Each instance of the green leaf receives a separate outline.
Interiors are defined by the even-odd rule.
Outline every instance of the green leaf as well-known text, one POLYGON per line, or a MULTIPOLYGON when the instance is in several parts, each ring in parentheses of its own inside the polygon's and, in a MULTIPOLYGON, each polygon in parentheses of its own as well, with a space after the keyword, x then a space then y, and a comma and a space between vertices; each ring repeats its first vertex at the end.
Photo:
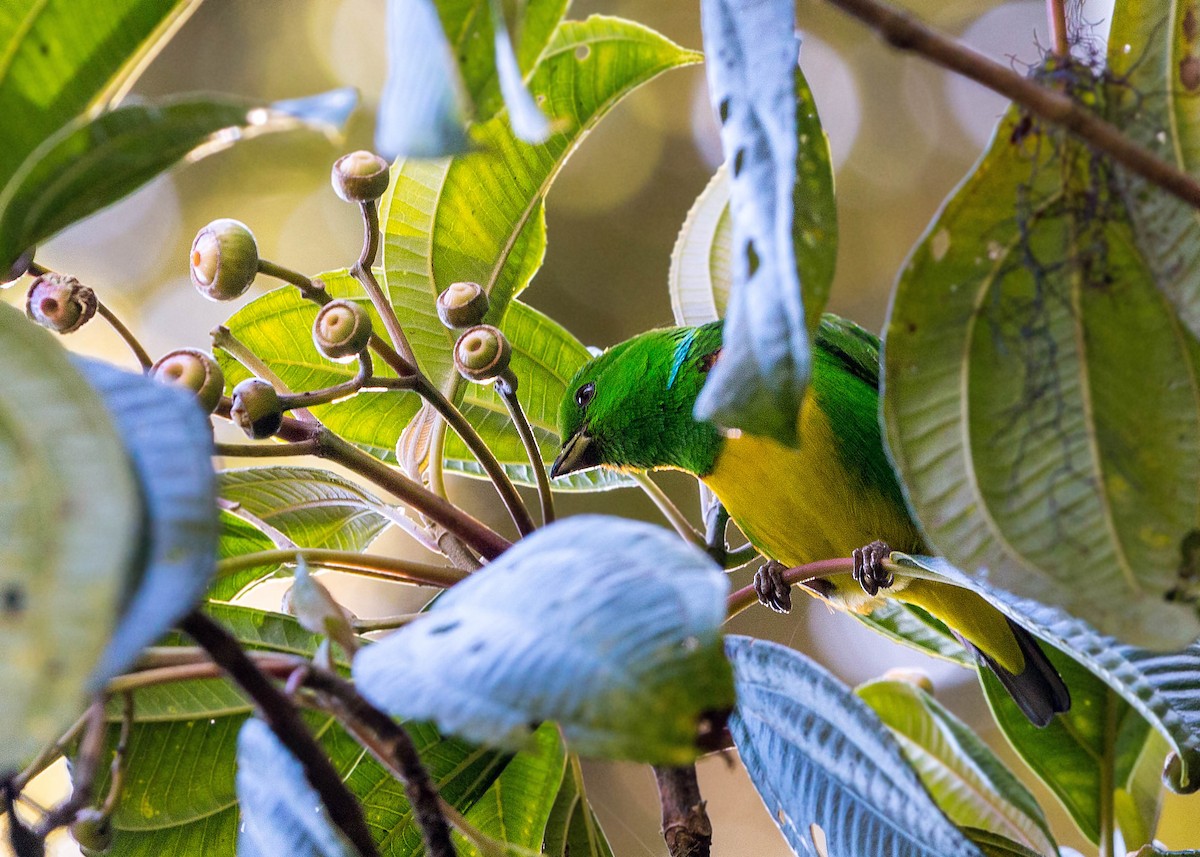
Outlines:
MULTIPOLYGON (((218 518, 220 531, 217 554, 217 560, 274 549, 276 545, 264 532, 227 510, 221 510, 218 518)), ((229 601, 255 583, 272 575, 281 567, 277 563, 225 574, 218 574, 207 594, 208 599, 216 601, 229 601)))
MULTIPOLYGON (((566 753, 558 727, 546 722, 534 732, 530 746, 515 755, 498 778, 466 815, 467 820, 478 830, 498 841, 536 853, 540 852, 548 819, 563 780, 566 753)), ((480 855, 479 851, 455 832, 455 841, 459 855, 480 855)))
POLYGON ((704 0, 701 5, 710 97, 721 126, 722 145, 730 170, 731 267, 733 283, 724 349, 696 403, 696 416, 795 446, 797 417, 810 372, 810 343, 828 295, 836 253, 836 214, 829 149, 805 80, 798 69, 794 9, 789 3, 748 3, 741 0, 704 0))
POLYGON ((547 823, 543 851, 549 857, 614 857, 611 848, 587 799, 583 776, 578 756, 569 753, 563 780, 547 823))
POLYGON ((237 745, 237 793, 242 815, 237 847, 238 857, 267 857, 285 854, 295 857, 356 857, 358 850, 335 825, 315 789, 309 784, 303 767, 265 722, 257 718, 250 718, 240 727, 237 745))
POLYGON ((672 251, 668 280, 668 287, 675 323, 681 326, 698 326, 724 317, 732 284, 732 222, 729 209, 729 187, 728 166, 722 165, 712 177, 689 211, 672 251))
POLYGON ((919 607, 890 599, 867 615, 854 614, 856 618, 872 629, 896 641, 938 658, 951 661, 971 669, 977 669, 977 661, 961 644, 946 625, 919 607))
POLYGON ((1022 138, 1014 112, 1001 123, 991 148, 926 233, 899 280, 886 333, 884 414, 890 451, 917 517, 936 550, 967 572, 986 567, 990 583, 1025 597, 1061 607, 1122 641, 1159 649, 1177 648, 1200 636, 1200 623, 1193 608, 1169 599, 1191 569, 1182 551, 1200 523, 1200 346, 1178 321, 1134 243, 1113 175, 1089 150, 1058 131, 1041 128, 1022 138))
POLYGON ((33 150, 0 193, 0 261, 7 262, 66 227, 124 197, 185 157, 195 160, 252 135, 310 127, 327 127, 332 104, 341 109, 337 116, 343 121, 357 99, 352 90, 337 90, 314 98, 283 102, 270 106, 242 99, 192 96, 124 106, 92 118, 84 115, 67 125, 33 150))
POLYGON ((101 689, 109 679, 132 666, 145 646, 152 645, 200 602, 212 579, 218 538, 215 481, 212 465, 212 428, 207 414, 198 407, 194 396, 136 373, 127 372, 97 361, 76 358, 76 364, 104 400, 134 464, 146 510, 146 547, 139 561, 117 626, 92 677, 92 689, 101 689))
MULTIPOLYGON (((113 819, 116 835, 113 853, 143 855, 171 854, 186 857, 233 853, 239 822, 235 781, 235 751, 238 732, 253 708, 225 679, 174 683, 135 691, 136 724, 132 730, 126 786, 113 819)), ((351 738, 324 716, 306 715, 327 752, 362 805, 384 857, 415 857, 423 852, 420 835, 401 785, 351 738)), ((429 724, 405 723, 441 795, 461 811, 468 811, 503 769, 505 756, 441 737, 429 724)), ((205 609, 250 649, 311 656, 320 640, 302 629, 293 618, 235 605, 211 604, 205 609)), ((110 720, 120 719, 119 705, 110 706, 110 720)))
POLYGON ((1016 842, 1038 854, 1057 856, 1057 850, 1041 809, 1033 797, 984 743, 965 725, 927 693, 907 682, 879 680, 858 687, 854 692, 876 712, 898 741, 905 757, 916 772, 934 800, 952 822, 962 828, 977 828, 1016 842))
POLYGON ((1124 843, 1150 842, 1157 828, 1164 793, 1163 782, 1164 761, 1170 751, 1167 741, 1144 720, 1139 717, 1124 719, 1117 737, 1114 804, 1116 820, 1124 843))
POLYGON ((5 141, 0 150, 0 187, 4 186, 23 161, 43 141, 79 114, 102 110, 124 95, 149 62, 199 5, 199 0, 75 0, 52 2, 41 0, 9 0, 0 6, 0 115, 6 116, 5 141))
MULTIPOLYGON (((1200 68, 1196 64, 1195 8, 1189 0, 1163 0, 1152 3, 1119 3, 1114 7, 1107 57, 1113 78, 1120 83, 1107 88, 1108 117, 1136 142, 1188 174, 1200 175, 1200 107, 1196 100, 1200 68)), ((1123 176, 1136 241, 1158 287, 1170 298, 1182 321, 1194 335, 1200 336, 1200 211, 1131 173, 1123 176)))
POLYGON ((13 307, 0 304, 0 350, 6 362, 0 380, 0 496, 0 652, 0 684, 5 690, 0 707, 0 769, 16 769, 64 731, 83 707, 87 679, 110 638, 127 585, 135 577, 144 510, 134 472, 121 439, 100 395, 90 386, 52 335, 28 321, 13 307))
POLYGON ((734 669, 738 705, 728 724, 738 752, 766 807, 796 854, 869 855, 892 857, 978 857, 979 852, 938 808, 902 755, 900 747, 868 707, 844 685, 804 655, 779 644, 731 635, 725 645, 734 669), (822 830, 827 849, 815 848, 813 828, 822 830))
POLYGON ((575 516, 539 530, 436 600, 427 614, 355 656, 354 675, 363 695, 393 715, 435 721, 445 732, 496 746, 519 747, 529 734, 529 723, 557 720, 573 752, 674 765, 684 764, 696 758, 699 726, 707 714, 732 705, 732 686, 719 639, 728 582, 708 556, 666 531, 643 523, 598 516, 575 516))
POLYGON ((961 831, 978 847, 985 857, 1043 857, 1039 853, 993 832, 964 826, 961 831))
POLYGON ((1158 653, 1123 644, 1060 610, 992 588, 966 576, 941 559, 893 554, 893 560, 921 574, 977 591, 994 606, 1055 648, 1046 652, 1069 686, 1072 698, 1072 711, 1058 717, 1044 730, 1017 721, 1023 718, 1008 696, 981 671, 997 721, 1025 759, 1034 767, 1062 768, 1061 774, 1045 774, 1062 781, 1055 791, 1078 805, 1081 818, 1098 817, 1091 807, 1096 799, 1093 770, 1108 748, 1117 747, 1123 756, 1111 759, 1114 784, 1121 787, 1139 763, 1141 748, 1134 733, 1125 736, 1126 718, 1121 700, 1165 737, 1181 760, 1180 784, 1183 791, 1196 791, 1200 783, 1200 674, 1200 642, 1176 653, 1158 653), (1031 741, 1027 750, 1020 749, 1025 740, 1031 741), (1108 697, 1110 689, 1119 699, 1108 697), (1047 736, 1060 735, 1058 742, 1047 736))

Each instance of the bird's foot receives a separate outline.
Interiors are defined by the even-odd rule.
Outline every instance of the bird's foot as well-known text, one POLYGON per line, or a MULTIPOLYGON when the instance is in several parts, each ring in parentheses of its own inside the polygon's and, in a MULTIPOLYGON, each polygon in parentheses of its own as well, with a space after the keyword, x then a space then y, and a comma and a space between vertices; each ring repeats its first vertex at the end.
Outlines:
POLYGON ((852 554, 854 564, 853 571, 853 578, 869 596, 875 596, 879 590, 889 588, 893 584, 894 576, 882 563, 890 557, 891 549, 884 541, 877 540, 867 545, 854 550, 852 554))
POLYGON ((787 566, 775 560, 770 560, 757 570, 754 577, 753 584, 760 603, 779 613, 790 613, 792 605, 790 591, 790 585, 782 578, 787 566))

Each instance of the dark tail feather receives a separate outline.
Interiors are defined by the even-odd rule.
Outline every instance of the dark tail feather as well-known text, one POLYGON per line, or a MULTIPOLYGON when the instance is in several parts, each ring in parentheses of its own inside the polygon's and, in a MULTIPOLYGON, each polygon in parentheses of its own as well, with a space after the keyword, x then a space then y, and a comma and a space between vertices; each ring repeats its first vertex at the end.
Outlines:
POLYGON ((1019 676, 1010 673, 973 645, 956 634, 959 640, 979 661, 993 672, 1027 718, 1038 727, 1045 727, 1056 713, 1062 713, 1069 710, 1071 703, 1069 691, 1058 672, 1048 659, 1033 636, 1027 631, 1009 620, 1008 624, 1012 630, 1025 660, 1025 669, 1019 676))

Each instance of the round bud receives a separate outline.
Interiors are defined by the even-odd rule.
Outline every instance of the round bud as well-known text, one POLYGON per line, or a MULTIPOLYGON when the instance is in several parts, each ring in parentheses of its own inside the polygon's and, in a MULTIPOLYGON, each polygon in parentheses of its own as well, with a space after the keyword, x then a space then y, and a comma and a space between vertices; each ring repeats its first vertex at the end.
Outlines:
POLYGON ((279 395, 272 385, 258 378, 251 378, 239 383, 232 391, 231 418, 251 439, 263 439, 271 436, 277 432, 282 424, 283 410, 279 395))
POLYGON ((29 248, 16 259, 12 263, 9 267, 8 271, 0 274, 0 287, 4 287, 9 285, 19 279, 28 272, 33 262, 35 253, 35 248, 29 248))
POLYGON ((113 840, 113 831, 110 817, 95 808, 85 808, 77 813, 75 821, 70 826, 71 834, 79 845, 82 853, 88 857, 105 853, 111 848, 113 840))
POLYGON ((92 318, 97 309, 98 301, 92 289, 83 285, 74 277, 53 273, 48 273, 38 277, 32 284, 27 294, 26 311, 30 319, 45 327, 63 334, 75 331, 92 318))
POLYGON ((364 149, 340 157, 333 165, 331 179, 334 190, 341 199, 348 202, 370 202, 379 198, 386 191, 390 179, 388 163, 381 157, 364 149))
POLYGON ((151 375, 162 382, 182 387, 194 392, 200 405, 209 414, 216 409, 224 389, 225 379, 219 364, 211 355, 196 349, 185 348, 170 352, 158 360, 151 369, 151 375))
POLYGON ((482 323, 489 307, 489 298, 479 284, 471 282, 455 282, 439 294, 436 303, 438 316, 445 326, 452 329, 465 328, 482 323))
POLYGON ((465 330, 457 340, 454 351, 454 361, 456 368, 464 378, 479 383, 490 383, 508 370, 511 354, 511 346, 501 331, 491 325, 478 325, 465 330))
POLYGON ((372 332, 371 319, 366 310, 357 303, 343 299, 329 302, 321 308, 314 322, 312 333, 314 342, 321 354, 333 361, 348 362, 368 347, 372 332))
POLYGON ((258 272, 259 257, 255 237, 248 227, 236 220, 226 218, 213 221, 199 231, 192 245, 190 257, 190 273, 192 282, 202 294, 214 301, 233 300, 246 292, 258 272))
POLYGON ((908 683, 930 695, 934 694, 935 688, 930 676, 926 673, 918 669, 908 668, 894 668, 886 671, 883 676, 884 680, 908 683))

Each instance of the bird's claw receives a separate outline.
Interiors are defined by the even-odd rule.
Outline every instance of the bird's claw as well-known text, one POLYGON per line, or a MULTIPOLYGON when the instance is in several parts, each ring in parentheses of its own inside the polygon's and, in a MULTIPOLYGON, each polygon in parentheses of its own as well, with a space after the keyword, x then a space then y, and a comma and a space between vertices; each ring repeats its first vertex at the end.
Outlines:
POLYGON ((790 613, 792 605, 790 591, 790 585, 783 579, 783 572, 788 567, 776 560, 770 560, 757 570, 754 577, 753 586, 761 604, 769 607, 776 612, 790 613))
POLYGON ((890 556, 891 548, 883 541, 877 540, 853 551, 853 579, 858 582, 866 594, 873 597, 882 589, 890 588, 894 581, 894 575, 884 566, 883 561, 890 556))

